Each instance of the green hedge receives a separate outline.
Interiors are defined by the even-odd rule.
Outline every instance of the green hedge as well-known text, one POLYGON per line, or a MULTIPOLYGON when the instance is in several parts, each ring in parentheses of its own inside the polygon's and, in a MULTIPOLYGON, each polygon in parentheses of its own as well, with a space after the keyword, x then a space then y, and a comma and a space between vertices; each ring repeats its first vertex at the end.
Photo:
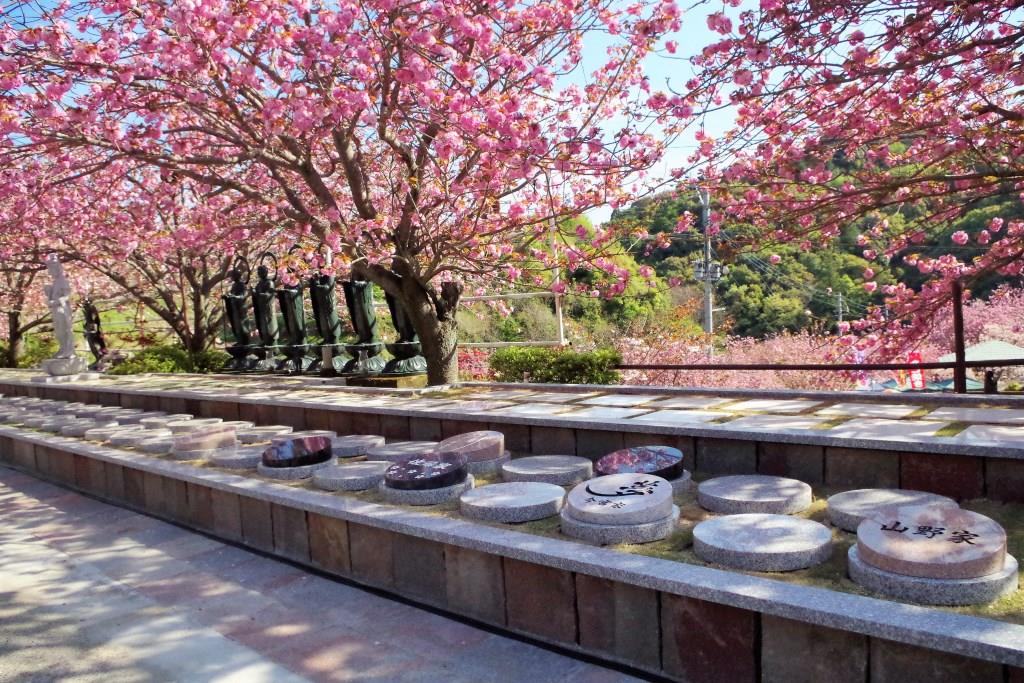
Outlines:
POLYGON ((521 382, 527 374, 527 381, 541 383, 582 384, 612 384, 620 382, 620 374, 612 367, 622 362, 620 354, 613 349, 603 349, 590 352, 579 352, 547 347, 511 347, 496 351, 491 355, 489 363, 496 380, 508 382, 521 382))
POLYGON ((143 349, 124 362, 118 364, 108 370, 108 374, 119 375, 150 373, 207 373, 220 371, 231 356, 221 350, 207 350, 191 355, 181 347, 170 345, 159 345, 143 349))

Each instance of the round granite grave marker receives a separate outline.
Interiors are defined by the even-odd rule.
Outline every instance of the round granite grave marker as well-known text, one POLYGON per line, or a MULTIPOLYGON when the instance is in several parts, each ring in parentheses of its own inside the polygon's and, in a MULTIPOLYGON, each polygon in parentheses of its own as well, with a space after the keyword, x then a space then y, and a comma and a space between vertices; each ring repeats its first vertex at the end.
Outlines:
POLYGON ((866 518, 891 517, 896 507, 932 504, 941 504, 953 507, 958 507, 955 501, 947 497, 927 492, 901 489, 859 489, 836 494, 828 498, 828 514, 832 524, 847 531, 856 532, 858 526, 866 518))
POLYGON ((533 482, 512 482, 490 485, 468 491, 460 495, 460 510, 463 515, 480 520, 505 523, 518 523, 541 519, 558 514, 562 507, 565 496, 565 490, 557 485, 533 482))
POLYGON ((387 461, 363 461, 359 462, 329 465, 315 472, 313 476, 313 483, 317 488, 334 491, 361 491, 376 487, 384 480, 385 473, 393 464, 387 461))
POLYGON ((858 545, 853 545, 848 552, 848 566, 850 578, 859 585, 876 593, 897 599, 932 605, 961 606, 987 603, 1017 591, 1019 582, 1018 563, 1014 557, 1007 555, 1002 570, 984 576, 959 579, 940 579, 909 576, 880 569, 863 561, 859 554, 858 545))
POLYGON ((426 441, 406 441, 404 442, 397 442, 367 449, 366 456, 368 460, 384 460, 394 462, 398 462, 412 458, 422 457, 434 453, 438 442, 426 441))
POLYGON ((810 486, 803 482, 794 479, 764 475, 732 475, 713 478, 699 484, 697 497, 700 506, 713 512, 729 514, 759 513, 772 514, 791 514, 799 512, 809 507, 812 501, 812 494, 810 486))
POLYGON ((163 411, 147 411, 135 413, 136 412, 119 414, 118 421, 122 424, 134 424, 141 425, 142 420, 149 418, 162 417, 167 414, 163 411))
POLYGON ((246 446, 248 447, 238 448, 233 452, 225 452, 219 451, 214 453, 209 456, 209 462, 212 466, 235 470, 248 469, 256 469, 262 461, 262 456, 265 448, 258 446, 246 446))
POLYGON ((467 458, 470 462, 489 461, 501 458, 505 454, 504 441, 504 435, 497 431, 484 430, 460 434, 444 440, 436 444, 435 450, 442 455, 461 455, 467 458))
POLYGON ((540 455, 514 459, 502 465, 502 476, 505 481, 514 482, 520 481, 545 483, 568 486, 593 478, 593 464, 588 458, 564 455, 540 455))
POLYGON ((171 414, 167 415, 152 417, 144 417, 140 419, 140 424, 147 429, 162 429, 167 428, 169 423, 176 422, 180 422, 192 420, 193 416, 189 414, 171 414))
POLYGON ((238 438, 241 443, 246 444, 262 443, 270 440, 275 437, 291 434, 293 431, 293 427, 282 425, 274 425, 270 426, 256 426, 238 430, 238 438))
POLYGON ((169 455, 173 452, 174 446, 173 438, 165 437, 152 437, 154 438, 142 439, 137 442, 135 448, 140 452, 152 455, 169 455))
POLYGON ((678 449, 666 446, 655 445, 634 447, 615 451, 604 456, 595 463, 594 469, 597 476, 631 473, 648 474, 670 480, 680 477, 684 472, 682 452, 678 449))
POLYGON ((326 436, 305 436, 286 439, 275 439, 271 446, 265 449, 257 468, 258 472, 265 476, 278 479, 293 480, 309 478, 319 469, 331 464, 333 460, 330 438, 326 436))
POLYGON ((882 520, 869 518, 862 521, 857 530, 859 556, 862 561, 879 569, 894 573, 923 578, 946 579, 967 579, 993 574, 1003 570, 1006 559, 1006 533, 1000 525, 990 518, 963 509, 940 505, 896 507, 891 518, 882 520))
POLYGON ((84 438, 89 441, 100 442, 100 443, 107 442, 113 434, 119 433, 127 429, 131 429, 133 427, 126 427, 122 425, 94 428, 87 430, 84 434, 84 438))
POLYGON ((468 474, 468 460, 463 456, 453 454, 443 455, 435 453, 428 453, 393 463, 385 472, 384 485, 390 488, 400 490, 418 490, 437 489, 452 486, 465 480, 468 474))
POLYGON ((108 441, 111 446, 118 448, 130 448, 136 443, 150 436, 147 431, 134 424, 135 429, 127 429, 111 435, 108 441))
POLYGON ((661 477, 639 473, 625 473, 598 477, 579 484, 569 492, 566 502, 566 507, 573 518, 579 521, 594 524, 642 524, 664 519, 671 514, 673 492, 670 483, 661 477))
POLYGON ((340 436, 333 439, 332 444, 334 455, 341 458, 352 458, 366 455, 369 449, 384 446, 386 442, 385 437, 376 435, 349 435, 347 436, 340 436))
POLYGON ((419 506, 437 505, 456 498, 466 491, 474 488, 475 482, 473 475, 467 474, 463 480, 457 483, 439 488, 417 489, 398 489, 388 486, 386 481, 380 482, 378 489, 385 501, 395 504, 419 506))
POLYGON ((309 437, 323 437, 332 439, 337 436, 336 432, 331 430, 302 430, 271 438, 271 443, 275 444, 279 442, 285 442, 291 439, 309 437))
POLYGON ((219 424, 224 421, 220 418, 190 418, 192 419, 182 420, 170 421, 162 426, 166 427, 176 434, 181 434, 196 431, 219 424))
POLYGON ((693 529, 694 552, 704 561, 752 571, 791 571, 806 568, 826 561, 832 553, 832 534, 828 527, 815 521, 791 517, 783 514, 733 514, 701 522, 693 529))

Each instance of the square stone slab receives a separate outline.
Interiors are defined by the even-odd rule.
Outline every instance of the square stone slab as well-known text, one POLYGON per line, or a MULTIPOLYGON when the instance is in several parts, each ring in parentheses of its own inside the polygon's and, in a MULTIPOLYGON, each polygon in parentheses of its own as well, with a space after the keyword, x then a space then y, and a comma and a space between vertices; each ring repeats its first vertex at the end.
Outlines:
POLYGON ((785 399, 751 399, 729 406, 726 410, 733 412, 759 412, 779 414, 795 414, 821 404, 821 401, 815 400, 785 399))
POLYGON ((971 425, 953 437, 946 437, 953 441, 960 441, 968 443, 990 442, 1000 446, 1024 447, 1024 426, 992 425, 971 425))
POLYGON ((597 421, 626 419, 649 412, 643 409, 594 406, 590 406, 569 412, 559 413, 556 418, 563 420, 593 420, 597 421))
POLYGON ((997 408, 980 408, 952 407, 948 406, 938 408, 927 415, 925 419, 932 420, 1008 424, 1024 425, 1024 410, 997 408))
POLYGON ((848 402, 836 404, 817 411, 814 415, 819 415, 835 417, 864 417, 898 419, 906 417, 919 410, 920 406, 905 404, 885 404, 848 402))
POLYGON ((624 394, 608 394, 586 399, 578 402, 579 405, 614 406, 621 407, 632 407, 639 406, 652 401, 665 398, 663 394, 624 394))
POLYGON ((964 579, 989 575, 1003 570, 1006 556, 1006 534, 1003 528, 992 519, 970 511, 943 505, 922 505, 895 508, 892 518, 884 521, 876 518, 867 518, 857 527, 858 551, 861 560, 879 569, 915 577, 939 579, 964 579))
POLYGON ((724 404, 728 403, 734 400, 730 398, 717 398, 709 396, 702 396, 680 395, 649 402, 646 406, 661 409, 709 409, 724 404))
POLYGON ((749 430, 757 432, 764 431, 805 431, 826 423, 825 419, 813 417, 795 416, 756 415, 742 417, 726 422, 723 426, 729 428, 749 430))
POLYGON ((943 422, 904 420, 900 421, 868 418, 851 420, 821 433, 828 436, 897 441, 910 441, 915 442, 934 438, 934 433, 944 426, 943 422))
POLYGON ((659 410, 630 418, 630 422, 641 422, 645 424, 673 426, 678 425, 691 425, 700 424, 725 417, 728 413, 718 413, 695 410, 659 410))
POLYGON ((572 406, 565 406, 555 405, 548 403, 524 403, 495 409, 487 412, 487 414, 491 414, 505 416, 530 417, 549 417, 563 413, 572 409, 572 406))

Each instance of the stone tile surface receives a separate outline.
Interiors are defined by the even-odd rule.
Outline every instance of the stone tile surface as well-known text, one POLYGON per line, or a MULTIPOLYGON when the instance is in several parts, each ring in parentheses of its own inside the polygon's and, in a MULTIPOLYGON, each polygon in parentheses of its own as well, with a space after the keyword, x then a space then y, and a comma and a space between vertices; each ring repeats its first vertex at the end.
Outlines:
POLYGON ((403 683, 505 681, 531 681, 537 683, 628 682, 638 679, 486 631, 341 583, 334 582, 131 512, 95 502, 0 467, 0 555, 3 559, 4 608, 0 614, 0 640, 4 645, 0 676, 4 680, 124 683, 178 680, 235 683, 297 683, 327 681, 403 683), (384 648, 381 644, 401 642, 402 648, 384 648), (42 538, 39 528, 51 529, 50 537, 42 538))
POLYGON ((725 410, 729 412, 761 412, 777 414, 793 414, 800 413, 820 404, 822 402, 815 400, 785 399, 749 399, 730 405, 725 410))

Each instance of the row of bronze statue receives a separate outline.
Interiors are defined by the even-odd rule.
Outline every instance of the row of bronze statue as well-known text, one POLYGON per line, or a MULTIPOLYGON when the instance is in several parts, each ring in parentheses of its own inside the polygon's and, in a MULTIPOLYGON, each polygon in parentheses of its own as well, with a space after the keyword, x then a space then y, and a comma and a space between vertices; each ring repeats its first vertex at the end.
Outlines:
POLYGON ((258 265, 256 286, 249 287, 248 267, 240 261, 230 273, 232 284, 228 293, 223 296, 226 317, 235 341, 226 349, 232 357, 225 369, 242 372, 280 371, 292 374, 309 373, 354 376, 380 375, 397 376, 425 373, 426 364, 417 335, 401 303, 387 293, 386 300, 398 337, 395 343, 383 343, 378 336, 372 284, 366 281, 345 281, 341 283, 347 307, 357 339, 355 343, 342 344, 342 323, 337 312, 336 277, 319 273, 292 285, 277 282, 276 274, 264 264, 258 265), (311 345, 308 340, 304 301, 304 290, 308 290, 319 345, 311 345), (380 355, 385 347, 394 358, 387 361, 380 355))

